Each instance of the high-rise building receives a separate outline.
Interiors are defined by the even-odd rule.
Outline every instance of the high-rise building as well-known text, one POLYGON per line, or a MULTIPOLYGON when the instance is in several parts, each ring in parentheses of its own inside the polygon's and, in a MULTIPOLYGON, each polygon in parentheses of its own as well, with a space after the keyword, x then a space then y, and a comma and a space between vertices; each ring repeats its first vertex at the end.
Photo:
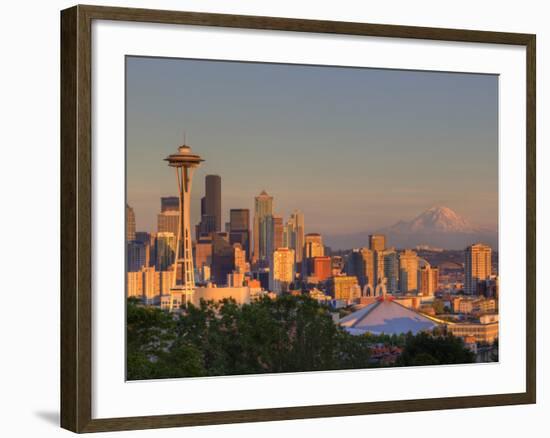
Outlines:
POLYGON ((250 232, 250 213, 248 209, 230 209, 230 243, 232 244, 239 243, 246 253, 247 260, 249 260, 251 255, 250 232))
POLYGON ((161 197, 161 212, 174 211, 178 212, 179 210, 179 198, 176 196, 169 196, 165 197, 161 197))
POLYGON ((362 248, 360 249, 353 249, 351 253, 348 254, 346 265, 346 273, 349 275, 353 275, 357 277, 360 286, 363 287, 368 284, 374 287, 375 285, 374 270, 374 251, 367 248, 362 248))
POLYGON ((248 264, 246 260, 246 251, 242 247, 240 243, 236 243, 232 245, 233 249, 234 259, 234 271, 245 274, 248 270, 248 264))
POLYGON ((312 275, 316 278, 318 282, 322 282, 326 280, 332 276, 332 260, 330 256, 320 256, 318 257, 314 257, 310 259, 311 265, 311 269, 312 275))
POLYGON ((290 216, 290 217, 283 229, 283 247, 294 249, 295 253, 295 260, 297 267, 301 264, 304 252, 304 239, 305 235, 304 216, 299 210, 295 210, 290 216))
POLYGON ((383 276, 386 280, 386 284, 387 292, 394 294, 399 291, 399 258, 397 252, 393 249, 387 249, 383 251, 376 252, 377 260, 383 260, 383 276))
POLYGON ((126 238, 127 242, 129 242, 135 239, 136 227, 136 223, 134 210, 127 203, 126 208, 126 238))
POLYGON ((230 209, 230 227, 231 231, 248 231, 250 228, 250 213, 249 209, 230 209))
POLYGON ((320 257, 324 256, 324 247, 322 237, 319 233, 310 233, 305 235, 304 242, 304 254, 302 260, 301 266, 301 270, 303 279, 312 274, 311 269, 311 263, 310 259, 316 257, 320 257))
POLYGON ((203 274, 204 270, 204 266, 210 268, 212 264, 212 236, 210 235, 199 238, 195 244, 195 268, 200 275, 202 281, 206 281, 203 274))
POLYGON ((317 233, 310 233, 305 235, 305 258, 310 258, 315 257, 324 256, 324 249, 323 240, 321 235, 317 233))
POLYGON ((373 235, 369 235, 369 249, 373 250, 374 251, 381 251, 385 249, 386 249, 386 240, 385 235, 379 234, 371 234, 373 235))
POLYGON ((271 255, 273 246, 273 197, 267 194, 265 190, 255 197, 255 205, 254 228, 253 232, 254 236, 254 246, 253 261, 268 261, 271 255))
POLYGON ((221 177, 217 175, 207 175, 205 178, 205 196, 201 198, 201 218, 195 229, 196 236, 196 240, 215 232, 221 232, 221 177))
POLYGON ((179 212, 176 210, 165 210, 157 215, 157 230, 160 234, 160 232, 170 232, 177 236, 179 223, 179 212))
POLYGON ((284 248, 274 250, 270 268, 270 289, 274 292, 279 293, 288 292, 290 284, 294 281, 295 273, 294 267, 295 265, 294 249, 284 248))
POLYGON ((221 231, 222 212, 221 201, 221 177, 218 175, 206 175, 205 180, 205 214, 214 218, 214 223, 215 229, 212 231, 221 231))
POLYGON ((273 215, 273 250, 284 247, 283 242, 283 220, 282 216, 277 215, 273 215))
POLYGON ((131 240, 133 241, 127 242, 127 272, 135 272, 141 270, 142 267, 148 266, 148 243, 136 240, 131 240))
POLYGON ((368 284, 375 286, 377 281, 375 265, 375 251, 363 247, 360 251, 362 264, 362 270, 359 277, 359 281, 361 286, 368 284))
POLYGON ((170 155, 165 159, 171 167, 175 169, 177 177, 179 200, 179 216, 178 227, 176 235, 177 240, 175 253, 173 283, 170 292, 170 309, 179 308, 181 305, 191 301, 195 288, 194 272, 192 250, 192 243, 190 227, 190 213, 192 178, 194 171, 200 164, 203 160, 200 156, 193 154, 191 148, 186 145, 181 145, 176 153, 170 155))
POLYGON ((465 279, 464 288, 465 294, 470 295, 478 294, 480 286, 491 277, 492 270, 491 261, 492 250, 490 246, 481 243, 477 243, 470 246, 465 249, 465 279))
POLYGON ((163 271, 170 270, 174 263, 177 243, 175 234, 171 232, 158 232, 156 238, 156 249, 155 247, 156 261, 155 266, 157 271, 163 271))
POLYGON ((417 253, 411 250, 404 250, 399 255, 399 289, 401 293, 414 293, 418 292, 418 266, 419 262, 417 253))
POLYGON ((435 292, 439 286, 439 269, 436 267, 431 267, 428 263, 423 266, 419 268, 418 274, 419 294, 423 296, 433 296, 435 292))
POLYGON ((332 275, 334 276, 341 275, 345 265, 344 258, 341 256, 332 256, 332 275))
POLYGON ((212 233, 212 255, 211 278, 213 282, 219 286, 226 284, 228 274, 229 274, 235 270, 235 251, 229 240, 229 236, 225 233, 212 233))
POLYGON ((136 232, 135 237, 135 241, 139 242, 143 244, 145 249, 145 262, 144 266, 151 267, 149 266, 154 266, 155 261, 154 250, 156 235, 157 234, 140 231, 141 232, 136 232))

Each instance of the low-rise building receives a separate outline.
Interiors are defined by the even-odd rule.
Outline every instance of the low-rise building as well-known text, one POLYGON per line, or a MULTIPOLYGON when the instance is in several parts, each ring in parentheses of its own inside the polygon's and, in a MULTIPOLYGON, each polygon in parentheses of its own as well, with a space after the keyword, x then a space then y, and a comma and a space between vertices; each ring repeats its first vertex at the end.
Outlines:
POLYGON ((455 336, 463 338, 474 337, 477 343, 492 343, 499 337, 499 326, 498 315, 485 315, 479 318, 479 322, 452 323, 447 325, 447 331, 455 336))

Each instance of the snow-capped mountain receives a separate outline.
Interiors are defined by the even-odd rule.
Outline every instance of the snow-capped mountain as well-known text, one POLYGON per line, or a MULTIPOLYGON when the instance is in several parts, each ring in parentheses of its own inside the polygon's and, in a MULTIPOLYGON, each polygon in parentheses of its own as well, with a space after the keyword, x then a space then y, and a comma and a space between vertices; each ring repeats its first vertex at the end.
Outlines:
POLYGON ((498 235, 497 230, 478 226, 472 223, 448 207, 442 206, 436 206, 428 209, 409 221, 400 221, 393 225, 380 231, 386 235, 390 243, 398 247, 414 247, 418 245, 430 245, 450 249, 460 249, 476 242, 484 242, 498 249, 498 235))
POLYGON ((439 248, 460 250, 476 242, 483 242, 498 250, 498 233, 496 227, 490 228, 478 226, 446 206, 434 206, 424 211, 417 216, 410 220, 402 220, 391 226, 380 229, 366 229, 361 232, 340 235, 326 236, 327 244, 335 249, 357 248, 368 245, 368 235, 372 233, 386 234, 387 244, 398 248, 415 248, 419 246, 430 246, 439 248))
POLYGON ((407 232, 414 233, 447 232, 472 233, 482 231, 480 228, 473 225, 467 220, 448 207, 440 206, 436 206, 428 209, 423 212, 410 221, 401 221, 388 228, 389 233, 390 231, 401 233, 407 232))

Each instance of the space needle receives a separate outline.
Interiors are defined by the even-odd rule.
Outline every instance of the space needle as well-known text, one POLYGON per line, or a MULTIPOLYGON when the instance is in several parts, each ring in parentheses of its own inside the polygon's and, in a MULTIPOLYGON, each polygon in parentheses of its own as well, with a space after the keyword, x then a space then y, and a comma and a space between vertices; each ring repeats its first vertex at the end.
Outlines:
POLYGON ((194 293, 195 288, 191 233, 190 232, 190 199, 193 171, 204 161, 199 155, 193 154, 191 148, 184 144, 178 148, 177 152, 168 156, 163 160, 167 161, 169 166, 175 168, 177 179, 179 199, 179 216, 173 278, 170 293, 170 310, 177 308, 183 303, 187 304, 194 293))

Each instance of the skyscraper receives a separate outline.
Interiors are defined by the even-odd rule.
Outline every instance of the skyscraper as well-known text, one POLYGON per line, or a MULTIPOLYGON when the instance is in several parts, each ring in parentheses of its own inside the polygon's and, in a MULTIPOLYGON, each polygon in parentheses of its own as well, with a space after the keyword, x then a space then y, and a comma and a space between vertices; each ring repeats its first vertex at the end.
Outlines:
POLYGON ((166 197, 161 197, 161 212, 171 211, 175 211, 178 212, 179 210, 179 198, 175 196, 168 196, 166 197))
POLYGON ((305 234, 304 215, 299 210, 295 210, 291 215, 286 225, 286 241, 283 246, 286 246, 295 250, 295 258, 296 264, 300 264, 302 261, 304 250, 304 238, 305 234))
POLYGON ((419 263, 417 253, 411 250, 405 250, 399 254, 399 289, 401 293, 416 293, 418 290, 418 265, 419 263))
POLYGON ((176 210, 165 210, 157 215, 157 232, 170 232, 177 236, 179 223, 179 212, 176 210))
POLYGON ((135 240, 127 242, 127 272, 134 272, 139 271, 142 267, 147 266, 147 250, 148 252, 147 243, 135 240))
POLYGON ((379 234, 371 234, 373 235, 369 235, 369 248, 374 251, 380 251, 384 250, 386 246, 385 235, 379 234))
POLYGON ((324 256, 324 251, 323 240, 321 235, 317 233, 310 233, 305 235, 305 257, 308 258, 324 256))
POLYGON ((491 260, 492 250, 490 246, 481 243, 477 243, 470 246, 465 249, 465 282, 464 286, 465 294, 470 295, 478 294, 478 289, 480 284, 490 278, 492 269, 491 266, 491 260))
POLYGON ((170 270, 174 263, 175 255, 176 251, 177 239, 175 235, 171 232, 158 232, 156 238, 156 249, 155 247, 156 261, 155 265, 157 271, 163 271, 170 270))
POLYGON ((274 292, 279 293, 288 292, 290 284, 294 281, 295 272, 294 267, 294 250, 287 248, 279 248, 279 249, 274 250, 270 268, 270 289, 274 292))
POLYGON ((399 291, 399 258, 397 252, 393 249, 386 249, 386 250, 377 252, 376 254, 377 260, 383 260, 383 276, 386 280, 386 284, 387 292, 394 294, 399 291))
POLYGON ((135 214, 133 208, 131 208, 127 203, 126 208, 126 238, 127 242, 129 242, 135 239, 136 227, 135 214))
POLYGON ((221 231, 222 212, 221 201, 221 177, 218 175, 206 175, 205 180, 205 214, 208 216, 213 217, 214 227, 214 231, 218 232, 221 231))
POLYGON ((436 267, 432 267, 427 263, 421 267, 418 274, 419 280, 419 294, 423 296, 433 296, 434 292, 438 289, 439 285, 439 269, 436 267))
POLYGON ((212 260, 211 273, 212 279, 218 286, 227 284, 227 276, 235 270, 235 251, 233 246, 229 242, 229 236, 225 233, 212 233, 212 260))
POLYGON ((346 265, 346 273, 349 275, 353 275, 357 277, 359 284, 361 288, 368 284, 374 287, 376 286, 374 274, 375 273, 374 256, 374 251, 367 248, 363 248, 359 249, 355 249, 348 255, 346 265))
POLYGON ((250 260, 251 253, 250 236, 250 213, 248 209, 230 209, 230 243, 232 244, 239 243, 244 251, 246 251, 246 256, 247 260, 250 260))
POLYGON ((273 250, 284 247, 283 242, 283 220, 282 216, 274 215, 273 218, 273 250))
POLYGON ((264 190, 255 198, 254 235, 254 261, 267 261, 271 255, 273 244, 273 226, 272 222, 273 208, 273 197, 267 194, 268 193, 264 190))
POLYGON ((317 281, 322 282, 326 280, 332 276, 332 260, 330 256, 318 256, 320 257, 315 257, 311 259, 311 274, 315 277, 317 281))
POLYGON ((181 145, 176 153, 170 155, 165 159, 171 167, 175 169, 177 179, 179 198, 179 217, 175 257, 173 283, 170 292, 170 309, 177 308, 182 304, 187 303, 191 299, 195 289, 194 270, 193 263, 191 234, 190 229, 190 202, 193 172, 203 160, 200 156, 193 154, 191 148, 186 145, 181 145))
POLYGON ((212 238, 209 234, 209 236, 204 236, 197 240, 195 247, 195 267, 197 271, 200 275, 201 281, 205 281, 204 271, 204 267, 210 268, 212 264, 212 238))

